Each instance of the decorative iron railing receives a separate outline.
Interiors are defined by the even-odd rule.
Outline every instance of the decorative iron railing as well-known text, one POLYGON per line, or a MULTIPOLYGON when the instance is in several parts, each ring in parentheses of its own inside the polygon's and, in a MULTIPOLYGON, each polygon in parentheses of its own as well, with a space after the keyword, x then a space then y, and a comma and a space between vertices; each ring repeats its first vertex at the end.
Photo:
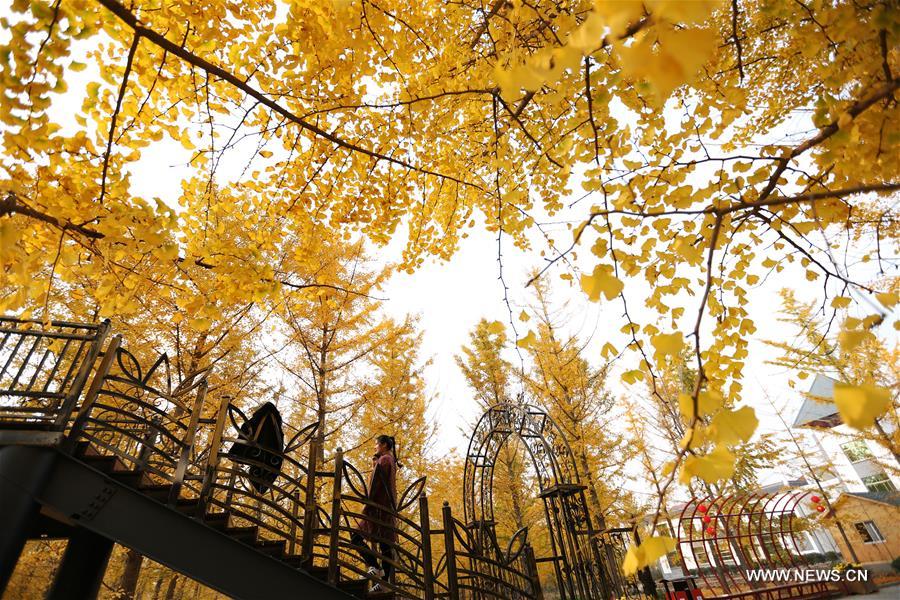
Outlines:
POLYGON ((369 538, 364 551, 381 562, 387 560, 393 571, 381 587, 396 598, 537 600, 542 598, 534 555, 527 541, 527 529, 516 534, 504 552, 495 542, 486 543, 483 530, 458 522, 445 502, 439 523, 431 523, 424 476, 412 482, 389 508, 378 504, 379 519, 363 511, 373 506, 365 475, 347 461, 339 448, 328 468, 321 464, 315 424, 300 428, 284 424, 288 440, 277 453, 246 435, 247 416, 231 398, 207 399, 207 373, 197 373, 174 386, 168 358, 163 353, 146 369, 116 334, 104 348, 110 324, 46 323, 0 318, 0 444, 20 443, 24 435, 58 445, 66 453, 108 457, 114 471, 135 478, 134 487, 175 508, 208 523, 213 516, 230 531, 251 531, 256 544, 270 541, 278 556, 292 565, 322 572, 332 584, 363 580, 368 573, 355 536, 363 519, 373 522, 380 534, 369 538), (53 437, 37 438, 45 432, 55 432, 53 437))
POLYGON ((61 431, 65 428, 109 330, 109 323, 85 324, 55 321, 46 324, 36 320, 21 320, 0 316, 0 418, 7 428, 18 427, 61 431))
POLYGON ((73 452, 79 444, 90 447, 93 452, 118 458, 123 470, 139 470, 152 484, 172 486, 168 502, 173 505, 177 500, 189 469, 194 466, 191 459, 207 386, 204 373, 181 382, 174 390, 169 362, 165 354, 160 355, 149 369, 144 370, 135 356, 121 346, 121 337, 115 336, 107 347, 83 402, 79 405, 63 446, 73 452))
MULTIPOLYGON (((286 425, 291 436, 284 449, 277 457, 277 465, 273 464, 272 453, 254 440, 247 438, 241 431, 242 424, 247 422, 247 416, 227 397, 220 404, 206 456, 200 488, 198 513, 214 512, 227 513, 235 527, 257 527, 261 538, 273 541, 284 541, 286 552, 296 555, 303 544, 303 532, 309 530, 308 520, 315 510, 314 486, 317 452, 312 438, 317 430, 315 424, 299 429, 286 425), (245 452, 237 455, 229 450, 239 445, 244 446, 245 452), (267 477, 277 466, 277 478, 267 477)), ((302 554, 309 557, 308 547, 302 554)))

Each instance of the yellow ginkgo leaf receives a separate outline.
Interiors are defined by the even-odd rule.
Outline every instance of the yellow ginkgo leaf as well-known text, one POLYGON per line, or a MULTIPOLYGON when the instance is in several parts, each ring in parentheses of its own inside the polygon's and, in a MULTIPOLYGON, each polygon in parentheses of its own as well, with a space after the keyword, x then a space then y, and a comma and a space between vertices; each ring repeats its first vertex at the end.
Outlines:
POLYGON ((493 321, 488 324, 486 328, 488 333, 496 335, 502 334, 505 329, 504 325, 499 321, 493 321))
POLYGON ((679 446, 682 449, 696 449, 701 447, 711 440, 711 435, 709 429, 698 425, 686 432, 680 441, 679 446))
POLYGON ((193 318, 189 320, 189 326, 199 332, 205 332, 210 328, 212 323, 210 319, 203 317, 193 318))
POLYGON ((845 308, 850 305, 852 300, 850 297, 842 296, 834 297, 831 302, 831 306, 836 309, 845 308))
POLYGON ((849 426, 861 430, 872 426, 877 418, 883 414, 891 405, 891 395, 889 390, 872 385, 866 385, 856 386, 844 384, 834 384, 834 401, 843 422, 849 426))
POLYGON ((613 299, 622 291, 624 284, 613 274, 612 267, 605 265, 597 265, 591 275, 581 275, 581 286, 584 291, 592 302, 596 302, 600 300, 601 292, 609 300, 613 299))
MULTIPOLYGON (((708 416, 720 408, 725 403, 722 395, 714 391, 704 391, 699 394, 697 401, 699 417, 703 417, 708 416)), ((682 414, 688 422, 692 421, 694 417, 694 403, 691 395, 683 393, 679 395, 678 402, 682 414)))
POLYGON ((626 576, 632 575, 641 569, 653 563, 666 554, 675 550, 677 540, 671 537, 665 536, 656 536, 645 539, 639 546, 633 546, 629 548, 623 561, 622 566, 623 571, 626 576))
POLYGON ((720 444, 731 445, 749 441, 756 429, 759 422, 754 409, 747 406, 734 410, 727 410, 720 412, 713 417, 710 428, 710 438, 720 444))
POLYGON ((672 23, 699 23, 708 18, 717 5, 722 5, 721 0, 645 0, 644 4, 654 17, 666 20, 672 23))
POLYGON ((643 371, 639 370, 630 370, 622 373, 622 379, 625 383, 630 385, 644 379, 644 375, 643 371))
POLYGON ((898 294, 894 292, 886 292, 882 293, 877 293, 876 297, 881 304, 887 308, 891 308, 897 304, 898 300, 898 294))
POLYGON ((522 310, 519 316, 519 319, 524 322, 526 322, 531 318, 525 310, 522 310))
POLYGON ((848 352, 852 351, 863 342, 864 339, 869 335, 869 331, 852 329, 840 332, 838 339, 840 345, 843 351, 848 352))
POLYGON ((533 331, 529 331, 525 336, 517 341, 517 347, 527 348, 536 342, 536 337, 533 331))
POLYGON ((655 359, 659 362, 667 356, 674 356, 680 353, 684 345, 684 341, 683 334, 679 332, 668 334, 659 334, 651 337, 651 343, 655 349, 655 359))
POLYGON ((717 445, 709 454, 701 456, 688 455, 685 459, 679 480, 683 485, 688 485, 693 477, 698 477, 704 481, 711 484, 733 476, 735 467, 735 456, 723 445, 717 445))

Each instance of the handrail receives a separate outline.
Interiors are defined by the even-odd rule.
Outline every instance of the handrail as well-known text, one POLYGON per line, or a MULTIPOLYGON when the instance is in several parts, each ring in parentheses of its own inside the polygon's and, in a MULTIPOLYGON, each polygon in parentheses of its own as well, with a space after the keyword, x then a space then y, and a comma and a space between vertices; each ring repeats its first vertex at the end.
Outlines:
POLYGON ((201 520, 224 514, 227 527, 253 526, 258 537, 281 543, 291 558, 299 557, 302 567, 325 565, 329 583, 337 585, 368 574, 353 538, 360 522, 369 521, 377 530, 366 536, 367 553, 393 567, 393 574, 381 586, 398 597, 459 600, 462 594, 528 600, 542 600, 535 557, 524 531, 515 533, 504 552, 490 544, 473 543, 473 532, 454 517, 449 504, 444 503, 439 520, 432 527, 425 477, 415 478, 388 508, 370 499, 366 476, 348 461, 339 447, 331 470, 322 467, 318 422, 299 427, 285 424, 288 440, 277 456, 277 472, 262 473, 273 466, 264 460, 269 449, 243 435, 235 417, 248 417, 230 397, 209 398, 208 371, 195 373, 173 389, 168 356, 160 353, 147 369, 125 346, 120 334, 106 341, 110 323, 87 325, 54 321, 51 325, 0 317, 0 431, 7 420, 55 426, 64 434, 59 449, 70 454, 87 450, 116 460, 114 468, 127 468, 129 473, 140 474, 135 485, 168 485, 162 501, 201 520), (240 457, 228 450, 236 443, 260 452, 240 457), (210 403, 215 403, 215 413, 211 418, 210 403))

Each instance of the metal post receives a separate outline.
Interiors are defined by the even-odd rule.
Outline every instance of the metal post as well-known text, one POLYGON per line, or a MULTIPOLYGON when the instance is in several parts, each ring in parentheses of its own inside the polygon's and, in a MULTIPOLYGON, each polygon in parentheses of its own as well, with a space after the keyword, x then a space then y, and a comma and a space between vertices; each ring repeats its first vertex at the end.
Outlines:
POLYGON ((533 596, 534 600, 543 600, 543 596, 541 584, 533 548, 530 543, 526 543, 525 552, 525 561, 528 574, 529 573, 532 583, 533 596))
POLYGON ((112 339, 106 350, 79 411, 68 435, 62 444, 62 448, 66 453, 74 450, 76 442, 84 427, 112 364, 113 360, 116 356, 122 340, 121 335, 116 335, 112 339))
POLYGON ((0 595, 1 597, 18 561, 34 520, 38 517, 40 507, 34 497, 46 483, 53 465, 54 455, 48 455, 39 461, 30 460, 24 452, 25 448, 21 446, 0 447, 0 595))
POLYGON ((423 572, 424 600, 434 600, 435 596, 433 567, 432 560, 431 535, 430 521, 427 496, 424 493, 419 496, 419 513, 423 568, 423 572))
POLYGON ((329 542, 328 578, 329 584, 336 585, 338 582, 340 574, 338 559, 341 510, 341 490, 343 475, 343 450, 339 447, 336 454, 332 497, 331 526, 329 542))
POLYGON ((73 382, 69 392, 63 401, 52 428, 55 431, 64 431, 69 418, 74 410, 86 382, 92 366, 100 352, 110 330, 110 322, 107 318, 100 325, 89 350, 73 382))
POLYGON ((299 506, 300 504, 298 494, 294 494, 289 497, 291 505, 291 517, 289 531, 289 537, 287 547, 287 553, 290 555, 294 555, 296 551, 297 524, 299 519, 299 506))
POLYGON ((451 509, 448 502, 444 501, 442 508, 442 513, 447 570, 448 588, 449 596, 450 600, 460 600, 454 541, 454 537, 455 525, 453 521, 451 509))
POLYGON ((168 499, 168 504, 174 506, 177 502, 184 479, 187 467, 193 447, 199 420, 208 385, 205 379, 199 386, 194 402, 191 415, 183 443, 181 454, 173 477, 173 481, 168 499))
POLYGON ((197 516, 201 517, 205 514, 209 503, 209 499, 213 492, 219 463, 219 453, 225 422, 228 406, 230 402, 230 397, 223 396, 218 410, 215 427, 211 439, 199 499, 197 516))
POLYGON ((301 549, 301 556, 304 562, 311 562, 316 532, 316 491, 319 448, 317 442, 314 438, 309 444, 306 480, 306 495, 304 509, 301 549))
POLYGON ((160 421, 158 416, 154 416, 148 425, 140 443, 141 447, 138 456, 135 468, 141 471, 145 470, 147 466, 159 433, 159 425, 160 421))
POLYGON ((50 590, 45 600, 92 600, 97 597, 103 578, 113 545, 113 541, 83 528, 77 527, 70 538, 50 590))

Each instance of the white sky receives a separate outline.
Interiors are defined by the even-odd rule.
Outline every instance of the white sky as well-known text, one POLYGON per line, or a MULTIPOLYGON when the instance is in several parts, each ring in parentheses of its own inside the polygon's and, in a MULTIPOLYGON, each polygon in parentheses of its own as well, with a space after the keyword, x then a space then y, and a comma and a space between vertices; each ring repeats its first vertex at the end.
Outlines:
MULTIPOLYGON (((454 359, 477 321, 482 317, 508 323, 509 317, 498 275, 496 235, 476 226, 449 263, 430 260, 413 275, 399 274, 387 284, 385 312, 398 318, 408 313, 420 314, 420 326, 424 332, 423 355, 434 359, 426 374, 429 390, 437 396, 432 413, 440 428, 436 448, 441 453, 455 447, 464 452, 467 440, 462 428, 476 418, 476 408, 454 359)), ((747 362, 744 401, 755 408, 762 421, 761 431, 781 428, 761 392, 765 391, 781 405, 789 403, 785 418, 793 419, 800 397, 786 385, 791 374, 765 364, 773 352, 760 341, 766 339, 784 339, 788 333, 776 320, 780 287, 795 287, 798 298, 819 298, 822 292, 821 279, 810 284, 799 266, 787 266, 781 274, 774 274, 752 291, 749 311, 759 330, 750 341, 750 356, 747 362)), ((624 323, 620 301, 591 304, 578 288, 558 279, 559 271, 549 273, 558 302, 569 302, 570 327, 585 337, 593 335, 587 357, 595 364, 601 363, 600 348, 609 340, 620 350, 624 344, 618 331, 624 323)), ((165 140, 145 149, 142 158, 132 169, 132 193, 147 198, 159 197, 173 207, 180 195, 181 180, 193 171, 186 166, 188 155, 179 145, 165 140)), ((543 264, 539 252, 542 245, 535 239, 534 250, 527 254, 513 247, 511 239, 504 237, 504 274, 516 317, 531 294, 523 287, 529 272, 543 264)), ((70 118, 80 109, 86 83, 98 74, 92 65, 83 72, 69 76, 70 92, 53 107, 54 116, 73 127, 77 127, 70 118)), ((219 167, 219 175, 224 181, 239 174, 254 142, 248 142, 245 149, 234 149, 219 167)), ((655 317, 640 306, 639 297, 648 290, 645 283, 626 280, 626 293, 638 292, 628 305, 636 321, 646 323, 655 317)), ((590 204, 588 200, 552 220, 583 220, 590 204)), ((398 259, 403 240, 397 240, 378 256, 387 262, 398 259)), ((640 392, 641 386, 629 388, 613 379, 610 388, 616 396, 640 392)), ((591 271, 594 263, 584 246, 577 265, 584 271, 591 271)), ((557 242, 569 243, 570 235, 562 226, 547 226, 548 232, 558 232, 557 242)), ((694 319, 698 298, 686 301, 686 319, 694 319)), ((625 369, 635 368, 639 359, 628 353, 621 360, 625 369)), ((881 334, 894 336, 893 328, 884 326, 881 334)), ((509 358, 517 365, 518 358, 511 347, 509 358)), ((0 14, 8 13, 8 4, 1 3, 0 14)), ((663 331, 669 330, 668 319, 659 324, 663 331)), ((528 326, 516 321, 522 335, 528 326)), ((797 129, 807 129, 809 125, 801 122, 797 129)))

